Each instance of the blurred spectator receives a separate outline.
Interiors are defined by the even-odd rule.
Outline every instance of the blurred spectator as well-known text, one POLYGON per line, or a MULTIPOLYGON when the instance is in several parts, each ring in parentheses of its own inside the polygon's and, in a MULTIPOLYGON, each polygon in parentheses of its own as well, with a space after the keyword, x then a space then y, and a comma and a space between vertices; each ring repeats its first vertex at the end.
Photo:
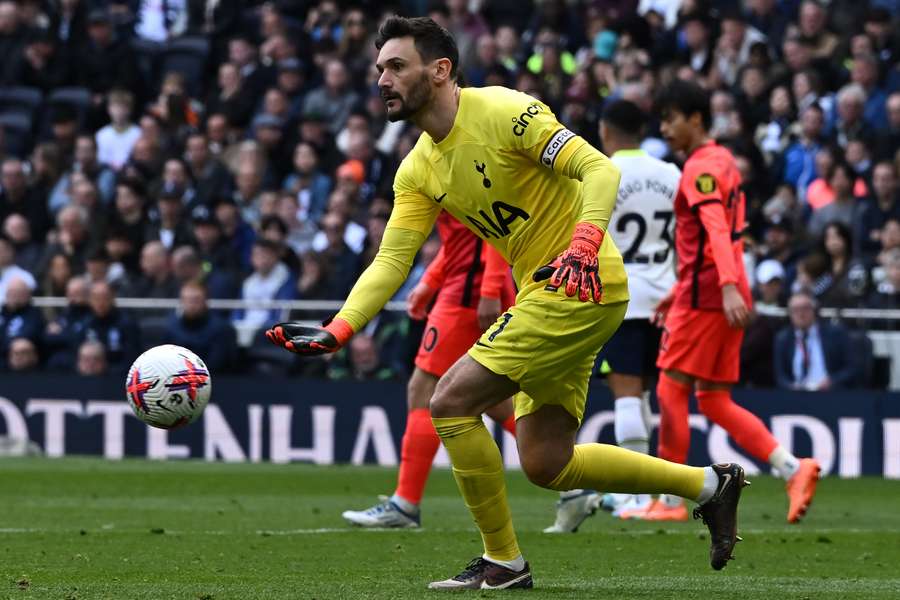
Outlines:
POLYGON ((129 279, 121 264, 113 262, 105 247, 97 246, 90 249, 85 258, 85 274, 89 284, 98 281, 103 281, 109 283, 116 292, 124 291, 126 295, 131 295, 127 292, 131 286, 129 284, 129 279))
POLYGON ((176 157, 170 157, 163 163, 162 178, 156 190, 157 196, 167 195, 171 196, 176 195, 182 207, 193 207, 196 202, 197 191, 188 166, 183 159, 176 157))
POLYGON ((187 138, 186 145, 185 158, 190 169, 191 176, 196 185, 196 195, 193 201, 198 204, 211 205, 215 199, 226 197, 230 194, 233 184, 231 176, 227 169, 209 150, 209 141, 204 134, 195 132, 187 138))
POLYGON ((294 276, 301 272, 301 267, 299 259, 297 255, 287 242, 288 227, 278 215, 269 215, 261 220, 259 232, 261 238, 274 242, 278 246, 279 250, 278 260, 286 265, 294 276))
POLYGON ((873 54, 855 54, 852 59, 851 76, 851 81, 861 87, 866 97, 863 113, 863 117, 867 124, 875 129, 882 127, 887 121, 886 103, 887 97, 886 91, 879 86, 879 61, 873 54))
POLYGON ((875 153, 876 159, 880 160, 884 159, 888 160, 892 160, 895 154, 900 147, 900 91, 895 91, 887 97, 886 104, 887 122, 879 125, 877 129, 875 153))
POLYGON ((17 279, 25 283, 32 292, 36 287, 36 281, 32 274, 15 263, 15 247, 8 237, 0 235, 0 297, 5 297, 7 287, 11 281, 17 279))
POLYGON ((135 12, 136 22, 133 30, 139 37, 152 42, 164 42, 185 33, 188 27, 188 2, 164 2, 142 1, 135 4, 135 12))
POLYGON ((115 170, 120 169, 128 160, 134 146, 141 135, 141 130, 132 120, 132 113, 134 101, 133 95, 125 90, 114 90, 109 93, 107 100, 107 111, 111 122, 99 130, 96 135, 97 157, 100 163, 107 165, 115 170))
POLYGON ((323 214, 332 185, 331 180, 326 174, 319 169, 319 160, 316 148, 308 142, 301 142, 295 146, 293 161, 294 170, 284 180, 282 188, 296 195, 298 200, 299 219, 317 221, 323 214))
POLYGON ((175 298, 178 294, 178 285, 172 272, 169 252, 161 241, 149 241, 144 246, 141 252, 140 264, 141 268, 141 275, 127 290, 126 296, 148 298, 175 298))
POLYGON ((64 253, 60 251, 49 256, 41 287, 41 294, 49 296, 64 296, 67 283, 73 275, 73 270, 71 259, 64 253))
MULTIPOLYGON (((285 264, 279 261, 280 249, 276 243, 263 238, 255 240, 252 249, 252 273, 244 280, 241 298, 246 301, 288 300, 296 297, 296 281, 285 264)), ((258 328, 269 323, 278 322, 281 311, 274 309, 253 308, 236 311, 234 318, 237 326, 258 328)))
POLYGON ((830 223, 839 222, 852 228, 855 213, 858 209, 858 203, 855 197, 853 188, 856 177, 855 173, 848 163, 844 161, 837 161, 830 169, 827 176, 828 185, 834 195, 832 200, 814 211, 808 225, 808 232, 815 237, 819 237, 823 234, 825 226, 830 223))
POLYGON ((343 127, 353 105, 359 101, 359 95, 349 86, 349 80, 346 66, 339 59, 331 59, 324 65, 324 84, 311 91, 306 97, 304 103, 304 114, 315 113, 323 116, 328 125, 328 130, 333 134, 339 132, 343 127))
POLYGON ((65 288, 66 307, 47 323, 43 339, 48 355, 47 367, 51 369, 66 369, 71 368, 73 360, 72 352, 78 347, 77 343, 81 336, 86 319, 90 313, 88 302, 88 294, 89 286, 87 278, 79 276, 70 278, 65 288))
POLYGON ((203 267, 203 272, 216 272, 227 274, 229 278, 236 278, 242 269, 240 259, 230 248, 223 236, 221 226, 209 207, 201 205, 192 210, 193 234, 197 244, 197 248, 203 267))
POLYGON ((772 259, 767 259, 758 264, 755 271, 756 289, 756 304, 761 306, 772 307, 781 306, 784 300, 785 284, 786 274, 783 266, 779 261, 772 259))
POLYGON ((231 63, 224 63, 218 67, 218 89, 209 95, 206 103, 207 111, 211 113, 221 113, 230 125, 237 127, 244 127, 249 121, 252 114, 254 97, 253 91, 247 88, 238 65, 231 63))
MULTIPOLYGON (((348 222, 345 216, 336 212, 328 212, 323 218, 321 224, 321 234, 324 238, 324 247, 319 251, 327 260, 329 265, 327 281, 333 294, 340 298, 349 291, 360 271, 360 259, 357 253, 346 243, 346 233, 348 222)), ((362 229, 364 235, 359 238, 361 243, 366 230, 354 223, 358 227, 362 229)), ((314 240, 313 249, 317 246, 314 240)), ((315 239, 319 240, 319 233, 315 239)))
POLYGON ((88 40, 80 48, 76 57, 77 63, 78 84, 90 89, 95 98, 94 105, 99 108, 103 96, 113 88, 135 91, 141 89, 139 71, 136 67, 136 58, 127 40, 119 37, 113 29, 110 16, 105 9, 95 8, 88 14, 87 25, 88 40))
POLYGON ((221 299, 237 298, 237 284, 226 270, 212 268, 204 269, 204 264, 195 248, 191 246, 179 246, 172 254, 173 273, 177 282, 180 287, 189 282, 199 282, 203 283, 209 297, 221 299))
MULTIPOLYGON (((887 309, 900 309, 900 248, 894 248, 884 253, 882 260, 884 271, 884 278, 870 295, 866 303, 870 308, 887 309)), ((896 322, 880 323, 879 329, 884 328, 897 329, 896 322)))
POLYGON ((110 367, 117 370, 126 369, 140 352, 140 332, 137 325, 129 315, 115 306, 115 295, 111 286, 105 282, 95 282, 90 285, 89 294, 89 303, 90 311, 84 322, 84 326, 75 347, 88 340, 99 341, 105 346, 110 367))
MULTIPOLYGON (((234 65, 237 69, 237 74, 246 85, 248 96, 251 102, 262 95, 263 91, 274 83, 274 73, 271 68, 263 66, 260 61, 258 49, 248 37, 239 35, 234 37, 229 41, 228 48, 229 63, 234 65)), ((244 125, 246 121, 241 122, 231 121, 235 125, 244 125)))
POLYGON ((256 236, 255 232, 252 226, 244 220, 238 206, 232 201, 222 201, 215 206, 215 216, 220 224, 223 242, 240 260, 243 268, 251 269, 250 258, 252 246, 256 236))
MULTIPOLYGON (((48 197, 59 181, 64 167, 59 149, 54 142, 43 142, 36 145, 31 155, 30 174, 30 185, 36 190, 39 197, 48 197)), ((2 139, 0 139, 0 153, 2 153, 2 139)))
POLYGON ((838 37, 827 30, 828 14, 825 7, 816 0, 803 0, 800 6, 798 25, 798 34, 813 45, 812 53, 815 58, 824 59, 831 59, 839 43, 838 37))
POLYGON ((44 329, 44 319, 42 313, 32 303, 32 295, 28 284, 21 279, 16 278, 9 281, 6 286, 3 306, 0 312, 0 354, 5 359, 9 353, 11 341, 16 338, 26 338, 37 344, 41 339, 44 329))
POLYGON ((755 275, 756 285, 754 289, 755 304, 750 323, 746 326, 741 348, 741 383, 745 385, 768 388, 775 386, 773 361, 759 359, 771 355, 776 333, 784 325, 785 319, 760 313, 759 309, 782 306, 784 302, 785 282, 785 271, 780 262, 773 259, 768 259, 761 262, 756 268, 755 275))
POLYGON ((24 60, 24 48, 26 37, 26 30, 20 23, 16 3, 9 1, 2 1, 0 5, 0 54, 3 58, 0 68, 0 86, 14 85, 20 75, 24 60))
POLYGON ((783 159, 783 181, 794 185, 800 198, 805 199, 807 189, 817 175, 815 158, 820 149, 823 140, 822 133, 824 125, 824 114, 818 104, 811 104, 803 110, 800 116, 799 136, 785 151, 783 159))
POLYGON ((106 237, 109 222, 108 213, 108 208, 101 203, 98 190, 94 183, 80 174, 74 174, 72 180, 72 191, 69 205, 84 208, 90 227, 88 236, 92 245, 97 244, 106 237))
POLYGON ((13 244, 15 255, 15 263, 26 271, 35 272, 38 265, 43 251, 43 245, 32 239, 30 224, 26 218, 16 212, 6 217, 3 223, 2 234, 13 244))
POLYGON ((313 239, 312 248, 320 253, 330 246, 335 246, 329 241, 328 230, 325 226, 325 219, 330 215, 337 217, 337 222, 347 248, 355 254, 359 254, 363 249, 366 233, 365 228, 354 221, 352 219, 357 210, 357 205, 344 189, 336 189, 329 197, 327 211, 320 224, 320 230, 313 239))
POLYGON ((143 247, 144 237, 149 225, 145 206, 146 198, 146 188, 138 179, 126 179, 119 182, 116 189, 115 208, 111 221, 111 226, 122 231, 134 242, 137 247, 143 247))
POLYGON ((240 212, 241 219, 252 228, 258 225, 260 217, 259 210, 260 194, 262 190, 262 175, 255 164, 248 162, 244 162, 239 166, 236 178, 236 188, 232 197, 240 212))
POLYGON ((167 325, 165 333, 165 340, 170 343, 190 348, 202 358, 212 373, 224 372, 236 363, 237 350, 235 329, 227 321, 211 313, 208 308, 206 287, 197 282, 187 282, 180 289, 180 315, 176 314, 172 316, 167 325))
POLYGON ((847 331, 843 327, 818 320, 816 316, 816 304, 813 298, 805 293, 793 294, 788 304, 790 325, 777 334, 774 351, 776 380, 779 388, 813 391, 846 388, 856 384, 860 373, 853 355, 854 349, 847 331))
POLYGON ((70 205, 60 210, 56 217, 57 226, 54 241, 47 246, 40 271, 46 273, 46 266, 52 256, 62 253, 68 257, 75 271, 83 270, 85 257, 90 245, 89 216, 87 210, 80 206, 70 205))
POLYGON ((108 365, 106 357, 106 350, 103 344, 98 341, 90 340, 84 342, 79 346, 77 354, 76 369, 77 374, 83 376, 98 376, 107 374, 108 370, 108 365))
POLYGON ((184 195, 182 189, 171 184, 167 184, 160 190, 157 202, 154 221, 149 224, 144 238, 148 241, 159 241, 168 250, 183 245, 193 243, 193 236, 190 225, 184 217, 184 195))
POLYGON ((367 333, 359 333, 351 340, 345 357, 337 357, 330 365, 328 371, 328 378, 336 380, 343 380, 348 379, 357 381, 378 380, 390 380, 397 379, 399 375, 384 358, 386 353, 373 336, 367 333))
POLYGON ((39 364, 39 358, 37 346, 31 339, 24 337, 18 337, 11 340, 8 347, 7 365, 9 371, 16 372, 22 372, 37 371, 39 364))
POLYGON ((825 227, 823 238, 824 254, 828 257, 829 273, 832 281, 827 290, 820 296, 820 300, 823 305, 833 307, 846 307, 854 305, 865 296, 868 283, 865 267, 852 259, 852 237, 849 227, 839 222, 832 222, 825 227))
POLYGON ((880 248, 881 231, 886 221, 891 218, 900 219, 900 190, 898 186, 896 166, 890 161, 881 161, 874 166, 872 177, 872 188, 873 196, 864 200, 854 218, 854 231, 857 241, 859 251, 866 257, 872 258, 880 248))
POLYGON ((38 190, 29 185, 27 181, 23 162, 15 158, 6 158, 0 165, 0 221, 14 213, 23 215, 31 225, 35 237, 42 240, 49 229, 50 223, 46 199, 40 196, 38 190))
POLYGON ((862 86, 857 83, 850 83, 841 88, 837 93, 834 113, 831 117, 829 134, 833 137, 841 148, 845 148, 851 139, 861 139, 870 144, 874 138, 874 132, 871 126, 864 120, 864 112, 868 96, 862 86))

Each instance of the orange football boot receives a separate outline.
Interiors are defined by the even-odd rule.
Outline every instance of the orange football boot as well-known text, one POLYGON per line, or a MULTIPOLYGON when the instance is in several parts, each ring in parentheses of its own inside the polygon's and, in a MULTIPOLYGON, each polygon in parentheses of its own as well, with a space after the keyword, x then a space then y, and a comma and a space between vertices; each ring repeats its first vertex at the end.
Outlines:
POLYGON ((633 517, 648 521, 688 521, 688 512, 683 500, 677 507, 671 507, 661 500, 655 500, 643 515, 639 517, 633 517))
POLYGON ((788 523, 796 523, 806 514, 815 494, 820 471, 819 463, 815 459, 809 458, 800 459, 800 464, 798 470, 786 483, 786 490, 789 500, 789 508, 787 518, 788 523))

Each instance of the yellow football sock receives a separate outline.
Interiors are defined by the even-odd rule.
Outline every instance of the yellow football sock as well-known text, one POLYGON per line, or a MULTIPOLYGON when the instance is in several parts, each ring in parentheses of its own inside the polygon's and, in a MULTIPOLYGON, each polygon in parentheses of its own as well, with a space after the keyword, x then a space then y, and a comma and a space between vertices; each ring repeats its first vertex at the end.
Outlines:
POLYGON ((547 487, 558 490, 585 488, 614 492, 637 493, 668 493, 695 500, 700 494, 703 487, 705 475, 703 468, 686 466, 607 444, 589 443, 576 445, 570 462, 547 487))
POLYGON ((452 463, 453 473, 465 502, 473 516, 482 536, 486 556, 493 559, 510 562, 521 555, 513 528, 511 516, 507 500, 501 454, 495 442, 479 417, 452 417, 448 418, 432 418, 434 425, 445 446, 452 463))

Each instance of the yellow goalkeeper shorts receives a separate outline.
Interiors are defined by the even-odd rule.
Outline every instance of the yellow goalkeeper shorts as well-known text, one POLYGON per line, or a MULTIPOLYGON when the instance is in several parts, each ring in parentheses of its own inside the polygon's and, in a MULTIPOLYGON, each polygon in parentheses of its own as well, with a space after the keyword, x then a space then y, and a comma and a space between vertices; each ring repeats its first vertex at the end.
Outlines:
POLYGON ((468 353, 473 359, 494 373, 506 376, 519 384, 521 391, 513 398, 516 418, 535 412, 544 404, 561 405, 581 423, 584 412, 588 385, 596 356, 607 340, 611 338, 622 322, 627 308, 627 301, 608 305, 581 302, 575 297, 567 297, 562 289, 556 292, 541 289, 532 291, 501 315, 495 323, 485 331, 468 353))

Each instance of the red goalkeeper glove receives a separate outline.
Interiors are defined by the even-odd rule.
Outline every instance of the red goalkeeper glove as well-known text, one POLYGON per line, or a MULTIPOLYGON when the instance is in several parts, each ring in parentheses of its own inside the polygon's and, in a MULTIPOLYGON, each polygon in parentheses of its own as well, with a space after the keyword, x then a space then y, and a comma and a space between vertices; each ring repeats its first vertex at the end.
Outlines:
POLYGON ((570 297, 578 294, 579 301, 586 302, 591 300, 596 303, 600 303, 602 295, 602 283, 599 279, 597 254, 604 237, 604 231, 597 226, 588 222, 581 222, 576 225, 570 246, 551 263, 540 268, 532 275, 535 282, 549 279, 547 289, 557 290, 565 284, 565 293, 570 297))
POLYGON ((306 356, 314 356, 336 352, 351 338, 354 332, 349 324, 341 319, 333 319, 323 327, 310 326, 295 322, 285 322, 276 324, 270 329, 266 331, 266 336, 272 343, 295 353, 306 356))

